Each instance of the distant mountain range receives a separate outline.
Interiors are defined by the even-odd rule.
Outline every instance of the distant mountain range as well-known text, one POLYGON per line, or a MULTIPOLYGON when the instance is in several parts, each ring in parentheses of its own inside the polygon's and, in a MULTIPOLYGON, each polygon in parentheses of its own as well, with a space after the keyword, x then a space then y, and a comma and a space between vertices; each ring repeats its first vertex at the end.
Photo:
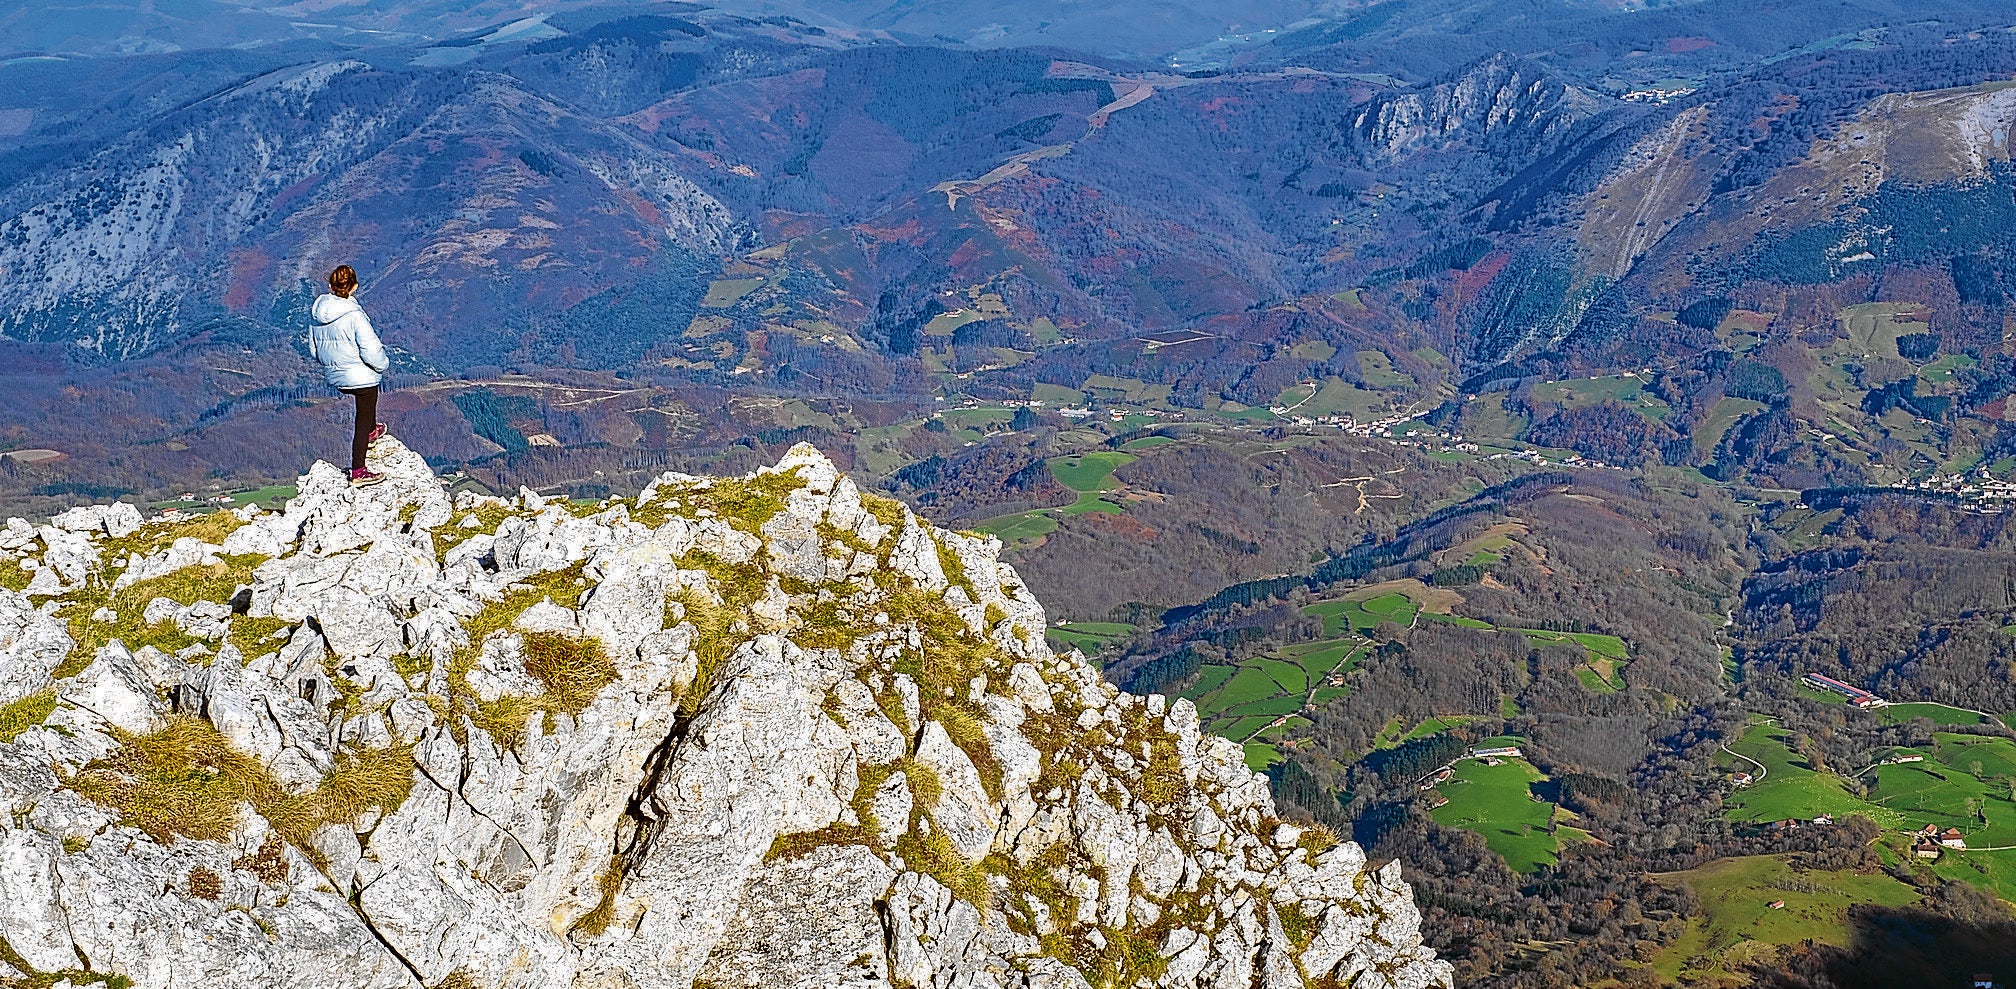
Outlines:
MULTIPOLYGON (((323 271, 341 259, 364 272, 364 300, 413 371, 426 376, 608 371, 664 388, 916 406, 941 397, 1027 398, 1038 384, 1080 390, 1092 376, 1141 383, 1180 407, 1267 406, 1298 382, 1334 380, 1415 408, 1524 379, 1696 364, 1733 345, 1717 327, 1673 322, 1695 303, 1791 317, 1790 286, 1850 284, 1865 271, 1968 285, 1939 323, 1949 354, 2001 333, 2002 200, 1962 190, 2004 187, 2016 38, 1993 5, 1956 3, 1904 26, 1878 1, 1784 8, 1729 0, 1643 11, 1540 3, 1493 11, 1453 0, 1393 0, 1364 8, 1220 10, 1213 16, 1308 21, 1178 72, 1167 40, 1149 66, 1117 40, 1106 54, 973 45, 986 7, 899 8, 862 3, 752 14, 694 5, 560 6, 529 20, 500 9, 372 3, 335 20, 400 35, 294 37, 238 48, 108 57, 47 56, 0 65, 0 332, 26 349, 20 366, 70 366, 94 388, 129 389, 177 350, 225 347, 228 368, 269 361, 264 387, 306 388, 297 317, 323 271), (1943 209, 1966 214, 1963 228, 1918 225, 1943 209)), ((232 423, 248 386, 159 395, 136 434, 163 438, 232 423)), ((61 417, 36 386, 18 394, 9 413, 62 439, 61 417)), ((1055 27, 1039 5, 994 41, 1041 40, 1055 27)), ((752 428, 718 404, 695 415, 725 438, 752 428)), ((1859 473, 1821 456, 1808 479, 1859 473)), ((1659 422, 1672 457, 1700 462, 1659 422)))

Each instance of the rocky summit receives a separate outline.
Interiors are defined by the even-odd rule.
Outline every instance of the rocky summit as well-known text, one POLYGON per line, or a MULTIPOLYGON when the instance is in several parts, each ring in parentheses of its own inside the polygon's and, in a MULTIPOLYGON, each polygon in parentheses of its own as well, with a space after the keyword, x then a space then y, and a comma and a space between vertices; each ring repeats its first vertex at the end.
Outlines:
POLYGON ((865 494, 809 445, 741 479, 664 474, 633 498, 592 503, 448 494, 420 457, 389 438, 373 451, 386 484, 353 490, 340 470, 318 462, 283 512, 245 508, 177 523, 147 522, 128 504, 71 509, 44 526, 10 519, 0 544, 0 984, 159 987, 1162 987, 1443 986, 1452 974, 1421 942, 1416 909, 1396 863, 1371 871, 1356 844, 1276 819, 1268 787, 1229 740, 1203 735, 1191 703, 1118 693, 1081 656, 1048 650, 1043 609, 987 538, 934 529, 896 502, 865 494))

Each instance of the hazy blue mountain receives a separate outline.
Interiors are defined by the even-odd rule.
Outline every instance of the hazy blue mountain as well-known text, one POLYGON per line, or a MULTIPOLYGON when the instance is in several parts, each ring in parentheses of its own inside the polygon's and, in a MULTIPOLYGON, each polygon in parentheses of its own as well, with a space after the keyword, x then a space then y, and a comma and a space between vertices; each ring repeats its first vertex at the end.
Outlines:
POLYGON ((761 14, 786 14, 813 24, 882 30, 900 38, 983 47, 1044 46, 1115 56, 1158 59, 1174 55, 1193 64, 1221 60, 1233 52, 1259 45, 1297 27, 1307 27, 1329 17, 1345 14, 1362 4, 1341 0, 1037 0, 1025 3, 1003 3, 992 0, 943 0, 921 3, 904 0, 725 0, 722 7, 761 14))

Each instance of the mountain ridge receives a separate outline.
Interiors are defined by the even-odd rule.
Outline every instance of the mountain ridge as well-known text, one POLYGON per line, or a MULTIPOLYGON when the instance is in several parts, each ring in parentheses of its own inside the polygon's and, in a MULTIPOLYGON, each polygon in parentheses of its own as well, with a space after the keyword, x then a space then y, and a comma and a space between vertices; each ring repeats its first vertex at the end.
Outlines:
POLYGON ((131 985, 503 986, 784 985, 1164 986, 1449 985, 1449 968, 1419 943, 1418 917, 1395 862, 1370 872, 1357 845, 1276 819, 1268 786, 1228 740, 1200 735, 1194 706, 1119 693, 1075 652, 1058 657, 1043 643, 1044 613, 990 540, 934 530, 896 503, 866 497, 809 445, 742 479, 663 474, 636 497, 595 504, 445 494, 420 457, 388 438, 373 450, 387 483, 358 490, 327 463, 309 470, 285 511, 224 513, 162 527, 123 504, 75 509, 40 527, 13 519, 0 542, 0 792, 0 936, 22 977, 129 978, 131 985))

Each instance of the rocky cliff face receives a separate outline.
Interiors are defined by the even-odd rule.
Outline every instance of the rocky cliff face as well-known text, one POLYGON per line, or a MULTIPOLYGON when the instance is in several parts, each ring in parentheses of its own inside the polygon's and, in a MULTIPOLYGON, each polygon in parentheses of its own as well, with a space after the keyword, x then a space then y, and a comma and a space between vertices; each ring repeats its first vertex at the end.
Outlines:
POLYGON ((1485 58, 1426 88, 1368 102, 1349 122, 1355 138, 1375 160, 1392 160, 1411 152, 1440 150, 1454 142, 1473 153, 1480 148, 1507 157, 1526 158, 1566 136, 1575 126, 1602 110, 1606 102, 1602 97, 1561 82, 1537 66, 1512 56, 1500 54, 1485 58))
POLYGON ((76 509, 41 527, 12 519, 0 537, 0 981, 176 987, 724 987, 1447 986, 1451 970, 1420 943, 1417 914, 1396 864, 1369 872, 1358 846, 1275 820, 1265 780, 1246 770, 1236 744, 1201 734, 1191 705, 1117 693, 1080 657, 1047 650, 1042 609, 989 540, 930 528, 897 503, 863 495, 810 446, 740 480, 665 474, 635 498, 594 505, 446 496, 419 456, 386 439, 373 455, 389 482, 354 491, 335 468, 317 463, 284 513, 230 512, 179 525, 146 525, 129 505, 76 509))

